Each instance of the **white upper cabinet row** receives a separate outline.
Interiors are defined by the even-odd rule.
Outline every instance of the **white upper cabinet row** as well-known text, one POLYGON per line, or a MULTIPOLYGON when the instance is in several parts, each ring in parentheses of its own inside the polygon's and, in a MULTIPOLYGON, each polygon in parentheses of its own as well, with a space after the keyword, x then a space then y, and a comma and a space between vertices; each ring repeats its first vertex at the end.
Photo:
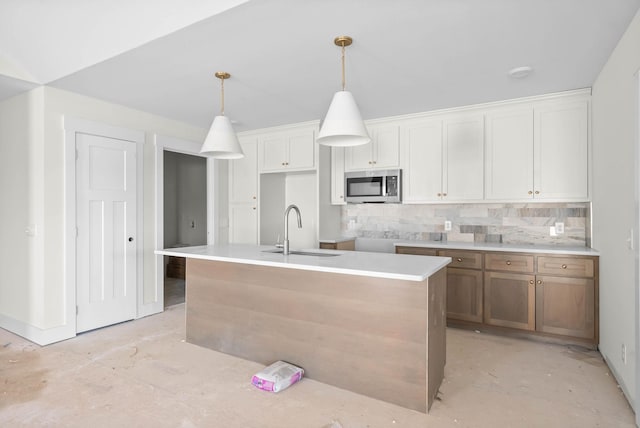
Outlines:
POLYGON ((371 144, 352 148, 332 148, 332 204, 344 204, 344 171, 381 168, 403 168, 403 202, 408 203, 501 201, 508 202, 536 200, 555 201, 587 201, 589 197, 589 94, 585 91, 576 91, 567 95, 556 95, 448 111, 444 113, 434 113, 370 125, 371 144))
POLYGON ((570 102, 550 102, 523 108, 499 110, 486 114, 486 189, 485 200, 511 200, 515 201, 532 200, 588 200, 588 145, 589 110, 588 99, 570 102))
POLYGON ((311 127, 306 127, 301 129, 270 133, 258 137, 259 141, 259 160, 260 172, 281 172, 311 170, 316 167, 316 157, 315 128, 311 127))

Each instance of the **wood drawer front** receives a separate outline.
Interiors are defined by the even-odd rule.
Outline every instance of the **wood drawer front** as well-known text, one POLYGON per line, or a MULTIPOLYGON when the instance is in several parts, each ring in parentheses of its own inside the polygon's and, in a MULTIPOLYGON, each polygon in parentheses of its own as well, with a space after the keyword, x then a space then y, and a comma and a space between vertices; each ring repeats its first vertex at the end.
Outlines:
POLYGON ((485 265, 486 270, 503 271, 511 272, 532 273, 534 272, 534 256, 530 255, 515 254, 509 253, 489 253, 485 255, 485 265))
POLYGON ((455 268, 482 269, 482 253, 476 252, 465 251, 443 250, 439 250, 437 254, 439 256, 445 257, 449 257, 453 260, 447 267, 455 268))
POLYGON ((434 256, 438 254, 436 249, 420 247, 402 246, 396 246, 395 250, 396 254, 410 254, 415 255, 434 256))
POLYGON ((580 277, 586 277, 590 278, 594 276, 594 260, 590 258, 570 257, 540 256, 538 258, 538 274, 547 274, 563 276, 580 277))

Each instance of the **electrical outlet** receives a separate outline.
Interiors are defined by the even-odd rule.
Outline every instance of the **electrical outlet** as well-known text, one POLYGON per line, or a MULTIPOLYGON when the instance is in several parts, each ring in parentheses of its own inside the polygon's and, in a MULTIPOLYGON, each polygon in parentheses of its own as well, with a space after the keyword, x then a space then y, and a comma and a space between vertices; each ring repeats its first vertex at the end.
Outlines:
POLYGON ((564 223, 562 222, 556 222, 555 225, 556 234, 563 234, 564 232, 564 223))
POLYGON ((626 346, 623 342, 622 346, 621 357, 623 364, 625 364, 625 366, 627 362, 626 355, 626 346))
POLYGON ((555 226, 551 226, 550 229, 550 236, 557 236, 556 228, 555 226))
POLYGON ((451 221, 445 221, 444 226, 444 230, 447 231, 451 231, 452 229, 452 225, 451 221))

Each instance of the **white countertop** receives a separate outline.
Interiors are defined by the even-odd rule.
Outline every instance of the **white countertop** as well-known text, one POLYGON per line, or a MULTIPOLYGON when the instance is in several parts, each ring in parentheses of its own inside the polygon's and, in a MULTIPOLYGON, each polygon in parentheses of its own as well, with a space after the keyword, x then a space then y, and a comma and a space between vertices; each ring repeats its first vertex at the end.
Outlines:
POLYGON ((232 244, 228 245, 210 245, 156 250, 154 254, 209 260, 306 270, 414 281, 422 281, 437 272, 451 262, 451 257, 435 257, 354 251, 345 251, 310 249, 301 250, 319 253, 340 254, 334 257, 327 257, 308 255, 286 255, 264 251, 274 249, 274 246, 266 246, 232 244))
POLYGON ((569 246, 560 246, 537 244, 528 245, 524 244, 485 243, 444 242, 432 241, 400 241, 394 240, 394 246, 422 247, 427 248, 456 250, 454 249, 465 250, 492 251, 535 253, 539 253, 569 255, 596 256, 600 255, 598 251, 589 247, 569 246))
POLYGON ((319 242, 322 243, 328 243, 332 244, 345 242, 350 241, 355 241, 357 237, 339 237, 341 238, 324 239, 320 239, 319 242))

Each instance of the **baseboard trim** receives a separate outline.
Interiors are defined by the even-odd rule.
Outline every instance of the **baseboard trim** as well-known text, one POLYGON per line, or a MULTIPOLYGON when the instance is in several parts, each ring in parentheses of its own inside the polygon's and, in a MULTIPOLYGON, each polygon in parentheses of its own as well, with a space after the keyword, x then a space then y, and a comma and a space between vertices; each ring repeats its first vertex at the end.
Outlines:
POLYGON ((72 338, 76 336, 75 326, 65 325, 46 329, 42 329, 0 313, 0 327, 12 333, 22 337, 38 345, 42 346, 72 338))

